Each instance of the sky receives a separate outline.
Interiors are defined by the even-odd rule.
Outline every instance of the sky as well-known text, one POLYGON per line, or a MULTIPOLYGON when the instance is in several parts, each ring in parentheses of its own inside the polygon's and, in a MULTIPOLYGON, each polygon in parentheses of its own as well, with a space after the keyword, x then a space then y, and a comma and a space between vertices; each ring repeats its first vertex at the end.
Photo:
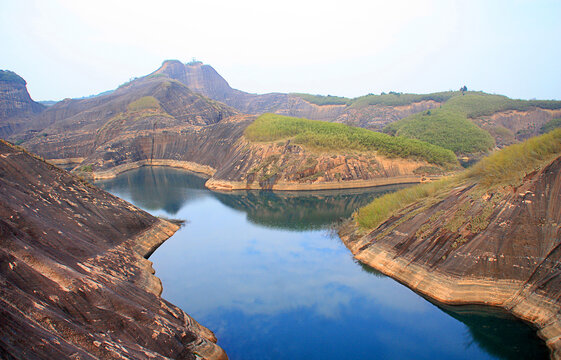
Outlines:
POLYGON ((296 92, 354 97, 366 94, 392 91, 422 93, 458 89, 465 84, 470 89, 506 95, 513 98, 561 99, 561 1, 553 0, 411 0, 361 1, 299 0, 267 1, 259 0, 197 1, 161 0, 155 1, 133 0, 0 0, 0 69, 15 71, 27 81, 30 94, 34 100, 50 100, 86 96, 115 88, 132 78, 145 75, 156 70, 166 58, 189 62, 194 58, 212 66, 235 88, 253 93, 296 92))

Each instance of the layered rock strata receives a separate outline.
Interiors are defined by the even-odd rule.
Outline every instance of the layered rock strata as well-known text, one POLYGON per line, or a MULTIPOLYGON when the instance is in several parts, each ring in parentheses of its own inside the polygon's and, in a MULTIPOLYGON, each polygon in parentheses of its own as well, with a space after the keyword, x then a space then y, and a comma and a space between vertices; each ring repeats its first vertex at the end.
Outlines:
POLYGON ((45 106, 33 101, 28 93, 25 80, 16 74, 10 71, 4 71, 0 70, 0 136, 4 137, 8 136, 24 127, 26 122, 33 116, 43 111, 45 106))
POLYGON ((450 190, 447 194, 407 207, 366 235, 361 234, 351 221, 340 230, 340 237, 357 259, 392 277, 428 297, 445 304, 479 304, 502 307, 518 317, 534 325, 552 352, 552 358, 561 359, 561 158, 557 158, 542 170, 529 174, 519 186, 488 190, 476 185, 467 183, 450 190))
POLYGON ((0 304, 0 357, 10 359, 52 359, 69 358, 92 359, 169 359, 227 359, 213 334, 180 309, 161 298, 161 282, 155 277, 150 261, 144 258, 177 230, 178 226, 155 217, 91 185, 4 142, 0 142, 0 304))
POLYGON ((438 172, 442 170, 425 162, 398 158, 390 159, 372 152, 318 152, 293 144, 289 141, 276 143, 251 143, 242 138, 234 146, 230 160, 219 168, 213 176, 206 184, 209 189, 216 190, 269 189, 274 190, 310 190, 355 188, 404 183, 413 183, 430 180, 431 176, 425 172, 429 169, 438 172))

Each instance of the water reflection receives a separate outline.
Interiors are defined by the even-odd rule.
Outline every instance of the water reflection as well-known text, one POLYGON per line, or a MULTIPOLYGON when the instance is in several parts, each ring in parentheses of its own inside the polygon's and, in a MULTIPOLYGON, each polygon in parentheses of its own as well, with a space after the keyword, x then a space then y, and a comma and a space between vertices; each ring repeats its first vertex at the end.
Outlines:
POLYGON ((163 167, 141 167, 141 168, 126 172, 113 179, 105 180, 96 182, 96 184, 105 190, 115 194, 120 194, 120 197, 127 199, 138 206, 146 210, 164 210, 170 215, 175 215, 183 206, 189 202, 205 196, 205 192, 199 191, 204 189, 205 178, 189 172, 163 167))
POLYGON ((225 205, 245 212, 249 221, 253 223, 273 228, 296 230, 307 230, 324 228, 340 218, 348 218, 357 209, 367 204, 377 197, 385 193, 394 191, 407 185, 383 186, 375 189, 356 189, 336 191, 281 192, 261 191, 243 191, 231 193, 218 193, 212 194, 225 205))
POLYGON ((232 359, 360 359, 364 358, 413 359, 447 358, 452 359, 533 358, 541 358, 544 348, 533 332, 518 322, 488 314, 483 317, 469 313, 445 312, 406 288, 367 266, 356 262, 337 238, 331 237, 326 226, 338 218, 348 216, 358 207, 391 188, 361 191, 302 193, 241 192, 230 194, 218 194, 203 189, 204 180, 184 172, 167 168, 141 168, 101 184, 108 190, 156 214, 188 219, 189 223, 158 249, 150 258, 164 286, 164 297, 182 308, 216 333, 220 344, 232 359))
POLYGON ((408 185, 383 186, 372 189, 350 189, 338 191, 277 192, 267 191, 239 191, 228 193, 221 193, 204 191, 205 178, 189 172, 163 167, 143 167, 139 169, 127 172, 114 179, 99 181, 98 185, 108 191, 118 193, 144 209, 153 210, 164 210, 170 215, 176 215, 181 208, 189 202, 209 195, 216 198, 226 206, 246 213, 249 221, 256 224, 274 228, 295 230, 318 229, 324 228, 339 219, 350 217, 353 211, 367 204, 377 197, 408 185))

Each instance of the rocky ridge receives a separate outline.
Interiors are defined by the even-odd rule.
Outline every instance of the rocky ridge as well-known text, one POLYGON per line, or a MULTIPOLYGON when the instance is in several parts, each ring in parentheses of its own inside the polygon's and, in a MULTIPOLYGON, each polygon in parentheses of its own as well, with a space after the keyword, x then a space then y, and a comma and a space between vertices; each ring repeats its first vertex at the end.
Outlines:
POLYGON ((161 283, 155 276, 150 262, 145 257, 177 230, 178 226, 157 218, 95 187, 4 142, 0 142, 0 258, 0 304, 1 320, 0 357, 12 359, 56 359, 60 358, 103 359, 164 359, 171 358, 194 359, 227 359, 223 350, 216 345, 214 335, 181 310, 160 297, 161 283))

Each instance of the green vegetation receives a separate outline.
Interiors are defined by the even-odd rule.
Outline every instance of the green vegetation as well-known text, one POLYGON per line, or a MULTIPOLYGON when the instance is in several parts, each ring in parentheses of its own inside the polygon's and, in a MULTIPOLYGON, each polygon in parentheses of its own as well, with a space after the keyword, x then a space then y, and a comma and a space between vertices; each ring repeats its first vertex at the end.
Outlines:
POLYGON ((320 105, 346 105, 352 100, 345 97, 333 96, 329 95, 325 96, 321 95, 315 95, 300 93, 290 93, 289 95, 295 96, 299 97, 308 102, 313 104, 320 105))
POLYGON ((549 162, 554 157, 561 155, 561 129, 555 129, 548 133, 537 137, 531 138, 522 143, 512 145, 485 158, 468 170, 465 174, 466 178, 476 180, 479 185, 490 187, 501 185, 515 185, 520 183, 526 174, 538 169, 543 166, 544 162, 549 162))
MULTIPOLYGON (((376 199, 368 205, 358 210, 354 218, 362 229, 373 229, 404 208, 424 199, 442 194, 452 187, 466 181, 476 183, 482 190, 486 191, 499 186, 518 186, 527 174, 541 168, 556 157, 561 156, 561 129, 556 129, 546 134, 533 138, 522 143, 512 145, 485 158, 471 168, 458 175, 435 182, 418 185, 385 195, 376 199)), ((484 210, 480 217, 475 217, 472 222, 471 227, 473 231, 480 230, 485 227, 487 219, 490 215, 490 210, 484 210)), ((452 221, 449 226, 454 228, 455 224, 452 221)))
POLYGON ((457 112, 464 113, 467 117, 472 118, 489 115, 497 112, 510 110, 525 111, 537 107, 545 109, 561 109, 561 101, 545 100, 519 100, 511 99, 505 96, 488 94, 481 92, 471 92, 463 96, 457 96, 452 98, 443 105, 443 108, 457 112))
POLYGON ((152 96, 146 96, 141 98, 140 98, 132 102, 128 105, 128 110, 131 111, 139 111, 147 109, 158 109, 160 108, 160 104, 158 100, 152 96))
POLYGON ((393 135, 417 139, 451 150, 457 154, 465 154, 481 152, 485 152, 491 149, 494 145, 494 140, 489 133, 480 128, 469 120, 462 113, 443 108, 429 110, 425 112, 414 114, 408 117, 393 123, 384 128, 384 132, 393 135))
POLYGON ((14 72, 7 70, 0 70, 0 81, 10 82, 20 84, 25 86, 26 85, 26 81, 21 77, 14 72))
POLYGON ((446 92, 441 92, 426 94, 412 94, 392 92, 385 94, 377 95, 371 94, 356 98, 351 100, 350 106, 354 108, 360 108, 372 105, 397 106, 407 105, 416 102, 432 100, 438 102, 445 102, 453 97, 462 94, 458 91, 448 91, 446 92))
POLYGON ((92 166, 90 163, 89 165, 85 165, 79 168, 78 171, 81 172, 92 172, 93 170, 92 166))
POLYGON ((264 114, 255 120, 245 131, 245 135, 249 140, 270 142, 288 139, 297 144, 328 151, 342 151, 346 150, 369 151, 375 151, 384 156, 421 159, 437 165, 456 165, 457 161, 452 151, 418 140, 399 137, 393 137, 389 135, 338 123, 333 123, 296 118, 273 114, 264 114))
POLYGON ((561 118, 557 118, 559 119, 553 119, 548 122, 541 127, 540 132, 542 134, 548 133, 549 132, 557 128, 561 128, 561 118))
POLYGON ((355 218, 360 227, 364 229, 371 229, 375 228, 398 211, 424 198, 432 196, 437 192, 442 190, 452 184, 457 182, 456 178, 445 178, 435 182, 425 183, 400 190, 396 192, 390 193, 375 199, 374 201, 364 207, 360 208, 355 215, 355 218))

